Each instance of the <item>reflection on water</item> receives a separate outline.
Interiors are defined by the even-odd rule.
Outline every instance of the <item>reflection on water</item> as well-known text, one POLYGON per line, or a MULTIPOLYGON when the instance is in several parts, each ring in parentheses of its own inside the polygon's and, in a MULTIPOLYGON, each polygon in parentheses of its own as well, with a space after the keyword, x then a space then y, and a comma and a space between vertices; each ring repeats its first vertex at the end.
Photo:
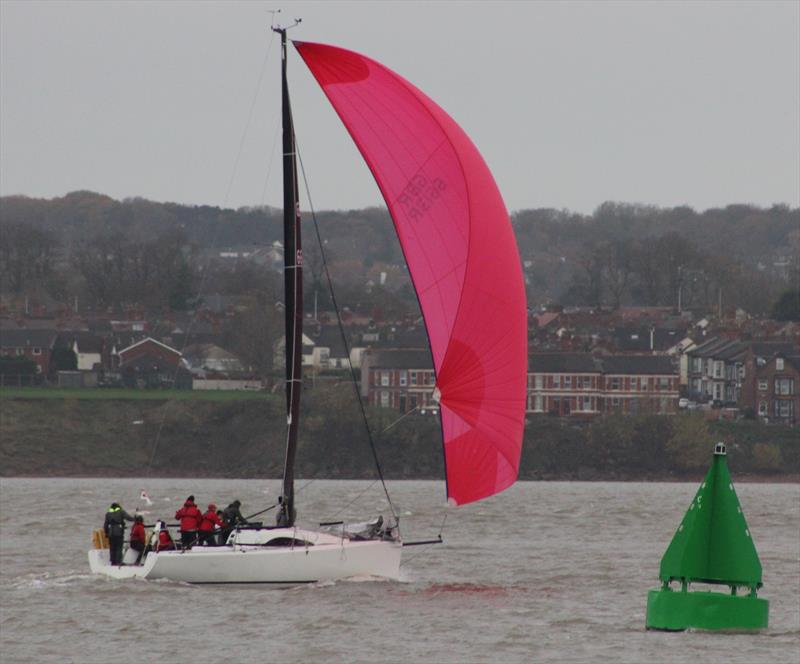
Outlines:
MULTIPOLYGON (((143 487, 153 500, 147 519, 170 518, 188 494, 219 505, 240 498, 246 515, 269 506, 278 492, 277 481, 17 479, 0 483, 0 658, 3 662, 212 661, 301 659, 307 662, 337 661, 526 662, 532 661, 699 662, 789 662, 800 658, 800 486, 739 483, 737 490, 762 561, 765 587, 761 594, 770 600, 770 629, 762 635, 668 634, 643 630, 647 590, 657 585, 658 562, 696 491, 696 484, 622 483, 519 483, 500 496, 448 512, 443 544, 406 550, 401 582, 368 579, 277 589, 254 586, 194 586, 166 581, 114 581, 89 575, 86 555, 92 528, 100 527, 107 504, 116 499, 132 512, 143 487)), ((297 496, 301 521, 360 520, 387 511, 381 489, 362 481, 314 481, 297 496)), ((406 540, 429 539, 438 534, 445 511, 443 485, 438 482, 393 482, 390 486, 406 540)))

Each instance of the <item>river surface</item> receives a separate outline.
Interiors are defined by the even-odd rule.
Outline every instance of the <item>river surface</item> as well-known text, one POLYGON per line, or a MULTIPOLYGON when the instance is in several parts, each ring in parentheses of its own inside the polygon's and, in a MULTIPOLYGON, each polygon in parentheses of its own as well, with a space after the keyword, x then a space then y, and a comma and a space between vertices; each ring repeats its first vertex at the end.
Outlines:
MULTIPOLYGON (((246 515, 271 504, 279 488, 277 481, 244 480, 5 479, 0 482, 0 660, 5 664, 28 662, 412 662, 451 663, 492 662, 800 662, 800 485, 739 483, 736 488, 764 568, 762 596, 770 600, 770 628, 761 634, 665 633, 644 630, 647 591, 657 586, 658 563, 697 488, 697 484, 522 482, 490 500, 456 509, 445 508, 442 482, 408 481, 388 484, 406 540, 435 538, 445 515, 444 544, 405 549, 401 581, 359 580, 280 589, 257 586, 193 586, 171 582, 115 581, 89 575, 86 551, 110 501, 118 499, 129 512, 137 507, 140 490, 145 487, 154 501, 148 517, 170 518, 190 492, 203 509, 210 500, 222 506, 239 497, 246 515)), ((298 481, 299 521, 363 519, 387 508, 380 486, 364 481, 298 481)))

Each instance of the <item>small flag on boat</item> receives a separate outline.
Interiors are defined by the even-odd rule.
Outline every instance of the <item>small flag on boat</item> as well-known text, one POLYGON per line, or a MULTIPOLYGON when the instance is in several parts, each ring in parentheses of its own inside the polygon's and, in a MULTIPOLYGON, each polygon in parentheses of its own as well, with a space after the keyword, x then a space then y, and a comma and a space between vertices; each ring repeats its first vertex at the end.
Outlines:
POLYGON ((145 501, 148 506, 153 504, 147 492, 143 488, 140 493, 140 500, 145 501))

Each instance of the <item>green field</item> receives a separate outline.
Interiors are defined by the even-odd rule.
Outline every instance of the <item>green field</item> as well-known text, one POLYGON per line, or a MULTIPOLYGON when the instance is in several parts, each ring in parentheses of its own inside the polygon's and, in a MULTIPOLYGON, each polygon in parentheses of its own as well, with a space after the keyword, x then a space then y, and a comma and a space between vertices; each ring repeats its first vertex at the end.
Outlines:
POLYGON ((264 391, 190 390, 157 390, 118 388, 51 388, 29 387, 17 388, 3 387, 0 390, 0 400, 7 399, 17 399, 32 400, 36 399, 77 400, 174 400, 195 401, 211 401, 216 402, 264 400, 277 397, 264 391))

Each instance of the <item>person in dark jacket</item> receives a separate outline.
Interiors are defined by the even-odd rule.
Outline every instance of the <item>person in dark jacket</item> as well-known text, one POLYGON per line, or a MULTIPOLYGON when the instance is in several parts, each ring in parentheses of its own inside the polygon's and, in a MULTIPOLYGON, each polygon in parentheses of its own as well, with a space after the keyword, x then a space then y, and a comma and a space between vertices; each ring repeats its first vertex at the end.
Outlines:
POLYGON ((218 514, 216 505, 212 503, 208 505, 207 512, 203 514, 199 530, 199 539, 198 543, 202 545, 217 546, 216 533, 223 528, 223 522, 218 514))
POLYGON ((181 544, 186 549, 190 548, 197 540, 199 527, 202 520, 202 514, 195 504, 193 495, 190 495, 187 499, 182 508, 176 512, 175 518, 180 520, 181 544))
POLYGON ((134 524, 132 527, 130 534, 130 548, 138 552, 137 558, 134 564, 139 564, 141 560, 146 544, 146 536, 143 517, 140 515, 134 516, 134 524))
POLYGON ((222 519, 224 525, 221 533, 220 544, 226 544, 230 533, 236 526, 247 524, 247 521, 240 511, 241 502, 237 498, 223 510, 222 519))
POLYGON ((112 565, 122 565, 122 549, 124 537, 125 525, 125 521, 129 521, 133 522, 134 518, 121 507, 119 503, 113 502, 106 513, 104 524, 104 531, 109 541, 109 549, 110 561, 112 565))

